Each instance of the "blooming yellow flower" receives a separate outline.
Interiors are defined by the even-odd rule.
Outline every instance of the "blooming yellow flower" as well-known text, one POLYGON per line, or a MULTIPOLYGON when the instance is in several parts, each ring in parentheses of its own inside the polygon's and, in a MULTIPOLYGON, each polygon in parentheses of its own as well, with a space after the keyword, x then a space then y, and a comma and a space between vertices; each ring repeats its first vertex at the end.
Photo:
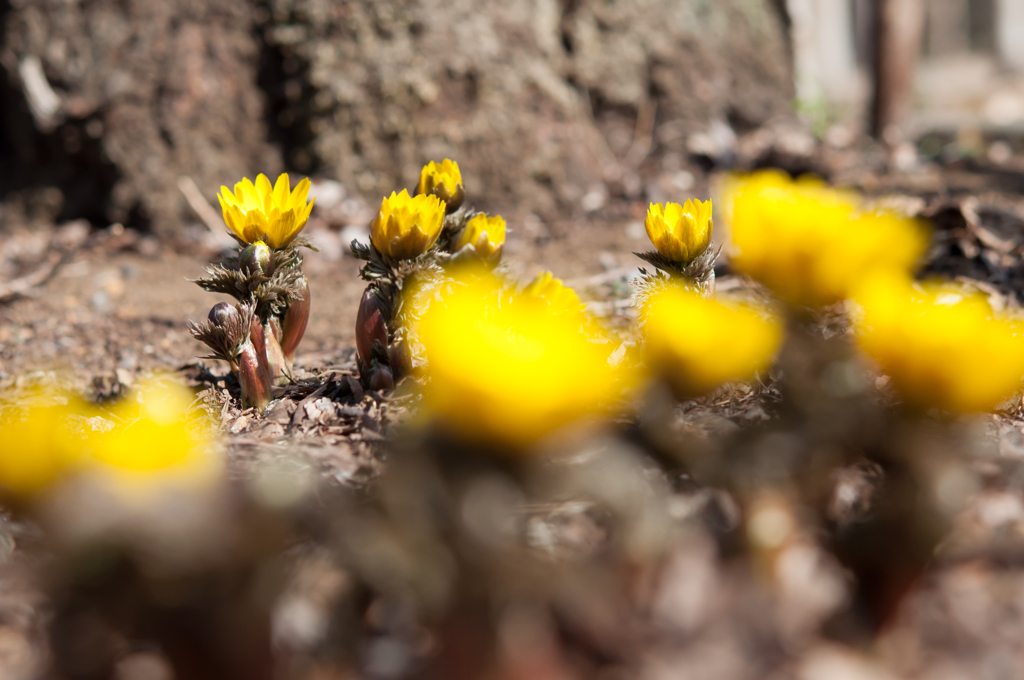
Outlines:
POLYGON ((690 289, 669 285, 654 293, 649 299, 643 311, 645 322, 643 327, 644 339, 643 355, 647 366, 665 377, 682 398, 698 396, 729 382, 746 381, 770 367, 781 343, 782 333, 780 323, 766 311, 738 304, 729 304, 705 298, 690 289))
POLYGON ((430 414, 452 433, 468 442, 519 451, 554 431, 588 416, 606 413, 618 395, 625 369, 610 366, 606 346, 568 317, 537 306, 501 304, 506 293, 497 279, 478 276, 456 281, 441 299, 433 299, 419 321, 418 334, 427 354, 425 404, 430 414))
POLYGON ((247 177, 235 184, 233 194, 226 186, 222 186, 218 198, 221 204, 224 221, 241 240, 250 244, 263 239, 273 249, 283 249, 296 237, 306 224, 315 199, 307 201, 310 183, 306 177, 293 190, 291 189, 288 174, 281 174, 273 188, 265 175, 259 174, 254 185, 247 177))
POLYGON ((40 391, 21 401, 17 407, 9 407, 0 414, 0 487, 12 495, 24 498, 42 491, 71 470, 82 446, 73 418, 76 414, 85 410, 85 405, 67 395, 40 391))
POLYGON ((399 194, 392 192, 391 196, 383 199, 379 212, 371 224, 371 239, 374 246, 381 254, 396 260, 416 258, 431 248, 437 240, 443 227, 445 211, 444 203, 434 195, 418 195, 410 198, 408 191, 404 190, 399 194))
POLYGON ((945 284, 912 284, 908 278, 884 274, 864 282, 854 296, 860 308, 856 326, 859 347, 891 378, 891 383, 907 402, 921 408, 933 407, 956 412, 990 411, 1021 388, 1024 371, 1024 325, 1018 320, 996 314, 982 296, 945 284))
POLYGON ((488 216, 482 213, 473 217, 458 234, 452 242, 452 252, 458 252, 467 246, 472 246, 478 256, 485 260, 496 260, 500 258, 505 241, 506 227, 505 220, 500 216, 488 216))
POLYGON ((863 212, 855 195, 830 189, 819 181, 806 179, 795 181, 778 171, 763 171, 747 177, 734 178, 726 184, 726 214, 729 219, 734 250, 731 261, 735 268, 762 282, 790 303, 799 306, 821 307, 847 298, 858 283, 874 271, 910 272, 928 244, 926 231, 919 222, 887 213, 863 212))
POLYGON ((650 204, 645 223, 647 234, 659 253, 665 258, 674 262, 683 263, 691 261, 702 253, 710 246, 713 228, 711 200, 702 201, 690 199, 682 205, 676 203, 650 204))
POLYGON ((458 209, 464 199, 465 194, 460 171, 457 163, 446 158, 442 163, 429 162, 422 170, 416 193, 420 195, 434 195, 441 199, 447 206, 447 212, 452 212, 458 209))

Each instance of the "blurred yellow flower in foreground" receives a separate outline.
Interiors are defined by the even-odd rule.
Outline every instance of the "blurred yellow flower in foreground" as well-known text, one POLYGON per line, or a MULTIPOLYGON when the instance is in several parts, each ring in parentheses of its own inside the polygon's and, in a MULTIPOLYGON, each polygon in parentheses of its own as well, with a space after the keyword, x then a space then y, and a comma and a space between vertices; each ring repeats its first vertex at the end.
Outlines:
POLYGON ((710 200, 703 202, 691 199, 682 205, 670 202, 663 205, 654 203, 650 204, 645 223, 647 234, 659 253, 668 260, 679 263, 689 262, 701 254, 710 246, 713 228, 712 213, 712 204, 710 200))
POLYGON ((284 248, 298 235, 307 222, 315 199, 306 202, 311 185, 307 177, 301 180, 294 190, 290 190, 290 182, 287 174, 281 174, 273 188, 265 174, 259 174, 254 185, 247 177, 235 184, 233 194, 226 186, 222 186, 218 198, 221 204, 224 221, 241 240, 249 244, 262 240, 275 249, 284 248))
POLYGON ((479 257, 485 260, 496 260, 500 258, 504 246, 506 231, 506 222, 501 216, 490 216, 480 213, 469 220, 463 229, 454 239, 451 248, 453 252, 458 252, 468 246, 472 246, 479 257))
POLYGON ((371 239, 374 246, 381 254, 396 260, 415 258, 429 250, 437 240, 443 227, 445 211, 444 203, 434 195, 419 195, 412 197, 404 189, 399 195, 394 192, 388 197, 383 199, 379 212, 371 224, 371 239))
POLYGON ((574 314, 582 313, 585 307, 575 291, 566 285, 551 272, 547 271, 539 274, 529 283, 522 290, 516 298, 516 302, 529 303, 544 302, 553 314, 568 313, 574 314))
POLYGON ((64 475, 80 455, 83 440, 76 432, 77 423, 72 422, 74 415, 85 411, 85 404, 61 393, 47 393, 40 391, 21 401, 17 407, 7 407, 0 416, 0 487, 16 497, 27 497, 41 491, 64 475))
POLYGON ((458 209, 464 199, 465 194, 460 171, 457 162, 446 159, 440 163, 430 162, 422 168, 416 193, 422 195, 435 195, 447 205, 447 212, 452 212, 458 209))
POLYGON ((907 402, 921 408, 932 407, 964 413, 989 411, 1021 389, 1024 374, 1024 323, 995 313, 981 294, 967 292, 947 284, 912 284, 908 278, 880 275, 864 283, 857 291, 855 300, 861 308, 856 324, 857 337, 861 348, 890 378, 893 386, 907 402))
POLYGON ((609 365, 606 339, 584 331, 572 317, 536 305, 502 304, 508 293, 494 277, 477 277, 456 280, 448 293, 432 301, 419 322, 418 335, 424 347, 427 361, 424 395, 427 412, 463 440, 500 449, 520 449, 561 428, 586 417, 610 412, 628 377, 625 370, 609 365))
POLYGON ((0 416, 0 487, 15 496, 26 497, 38 494, 71 474, 94 474, 116 481, 115 491, 135 494, 151 492, 155 486, 201 487, 220 479, 222 460, 213 450, 214 439, 207 424, 189 414, 192 392, 171 378, 153 378, 144 382, 128 397, 107 411, 60 392, 37 392, 16 407, 7 407, 0 416))
POLYGON ((202 488, 219 481, 222 470, 222 459, 213 448, 215 440, 209 430, 209 425, 188 411, 194 396, 187 388, 169 377, 157 377, 144 382, 130 395, 115 406, 111 414, 117 422, 115 428, 92 437, 91 455, 87 462, 89 470, 111 477, 117 483, 119 491, 144 493, 161 486, 174 486, 186 488, 202 488))
POLYGON ((892 214, 862 212, 855 195, 831 189, 819 181, 808 179, 794 181, 779 171, 763 171, 750 176, 731 179, 725 186, 726 207, 734 250, 731 261, 735 268, 762 282, 793 305, 819 307, 847 298, 857 284, 872 272, 881 271, 910 272, 927 245, 926 231, 919 222, 892 214))
POLYGON ((744 381, 754 378, 757 372, 769 369, 780 346, 782 335, 780 323, 765 311, 742 305, 733 305, 705 298, 694 292, 677 286, 667 286, 652 295, 643 311, 645 321, 643 354, 648 367, 667 378, 680 397, 695 397, 712 390, 727 382, 744 381))

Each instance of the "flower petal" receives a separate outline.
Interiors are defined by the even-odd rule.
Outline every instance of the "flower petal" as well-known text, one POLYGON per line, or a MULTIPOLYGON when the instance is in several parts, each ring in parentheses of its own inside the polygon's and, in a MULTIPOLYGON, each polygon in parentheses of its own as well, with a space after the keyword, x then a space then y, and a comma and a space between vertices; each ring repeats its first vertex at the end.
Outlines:
POLYGON ((308 178, 303 178, 291 194, 290 208, 297 208, 306 204, 307 199, 311 184, 308 178))
POLYGON ((278 178, 274 186, 273 193, 273 205, 283 210, 287 204, 290 196, 290 179, 287 173, 282 173, 278 178))
POLYGON ((256 178, 255 187, 260 206, 265 212, 269 212, 272 206, 272 195, 273 189, 268 179, 265 174, 261 173, 256 178))

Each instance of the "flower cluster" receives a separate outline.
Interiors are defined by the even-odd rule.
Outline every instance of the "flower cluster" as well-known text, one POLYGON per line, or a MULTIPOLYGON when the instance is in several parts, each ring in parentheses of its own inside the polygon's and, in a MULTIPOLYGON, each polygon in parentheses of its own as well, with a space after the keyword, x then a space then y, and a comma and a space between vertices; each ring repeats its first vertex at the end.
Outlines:
POLYGON ((287 174, 282 174, 273 186, 265 175, 260 174, 254 183, 246 178, 236 184, 233 191, 223 186, 219 195, 224 220, 239 245, 238 255, 208 269, 208 276, 194 281, 207 291, 232 295, 239 303, 234 306, 220 303, 212 308, 205 322, 190 325, 191 333, 213 350, 212 357, 226 361, 240 381, 243 404, 261 409, 272 399, 271 386, 289 377, 297 349, 308 324, 311 296, 308 282, 301 269, 302 258, 296 248, 311 245, 299 236, 308 220, 314 201, 308 199, 311 183, 305 178, 292 190, 287 174))
POLYGON ((912 407, 964 412, 991 410, 1020 389, 1024 378, 1024 337, 1020 320, 995 313, 983 298, 945 282, 911 283, 911 273, 928 244, 927 229, 919 221, 864 207, 855 194, 832 189, 813 177, 794 180, 779 172, 766 171, 745 177, 732 177, 725 185, 725 205, 733 242, 732 265, 763 284, 806 318, 808 311, 853 298, 856 335, 861 351, 887 375, 899 396, 912 407))
POLYGON ((382 199, 380 209, 370 225, 370 245, 352 242, 352 255, 367 262, 360 274, 369 284, 360 304, 356 322, 357 354, 361 375, 368 386, 385 389, 393 385, 395 380, 413 370, 418 354, 415 340, 404 336, 412 331, 403 330, 416 315, 414 310, 403 311, 403 291, 438 283, 451 266, 482 265, 493 268, 499 264, 505 242, 506 224, 503 218, 476 212, 463 205, 466 195, 461 172, 456 162, 446 159, 440 163, 430 162, 422 169, 415 196, 403 190, 382 199))

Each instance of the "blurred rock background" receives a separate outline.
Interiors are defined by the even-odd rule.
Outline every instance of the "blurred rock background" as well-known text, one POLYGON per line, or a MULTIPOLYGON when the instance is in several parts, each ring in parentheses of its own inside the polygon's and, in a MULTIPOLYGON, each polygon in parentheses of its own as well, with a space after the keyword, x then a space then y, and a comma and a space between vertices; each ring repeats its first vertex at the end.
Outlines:
POLYGON ((690 135, 712 131, 712 140, 789 115, 794 92, 788 30, 789 14, 782 0, 559 0, 455 1, 266 0, 247 3, 221 0, 0 0, 0 228, 84 218, 101 227, 113 222, 171 237, 194 217, 178 184, 189 177, 211 202, 219 186, 259 172, 293 171, 339 181, 348 191, 371 197, 413 185, 425 160, 452 157, 461 163, 476 205, 546 216, 602 202, 611 191, 636 199, 642 193, 641 164, 667 153, 684 153, 690 135))

